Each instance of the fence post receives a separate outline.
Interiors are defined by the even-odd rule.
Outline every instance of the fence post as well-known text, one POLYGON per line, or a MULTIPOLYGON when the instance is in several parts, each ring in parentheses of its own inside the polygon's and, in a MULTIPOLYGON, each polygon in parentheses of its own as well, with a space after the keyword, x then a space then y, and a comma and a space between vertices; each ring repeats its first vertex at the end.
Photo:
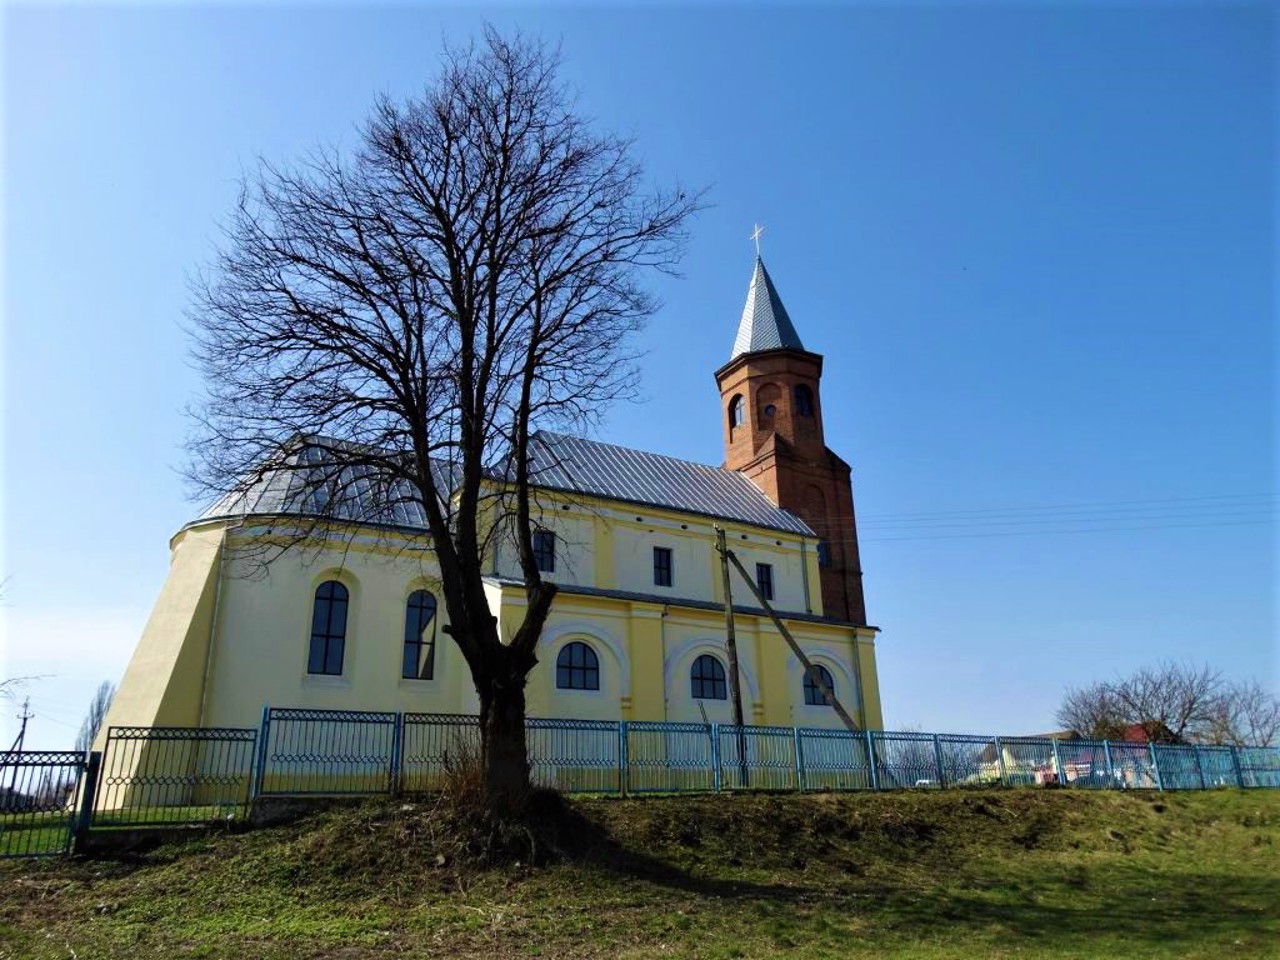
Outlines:
POLYGON ((944 769, 942 753, 938 734, 933 734, 933 743, 938 782, 939 789, 945 787, 944 769))
POLYGON ((1067 784, 1067 777, 1061 759, 1058 739, 1055 738, 1051 740, 1054 761, 1055 775, 1058 786, 1066 788, 1067 784))
POLYGON ((1156 744, 1153 742, 1149 744, 1153 775, 1155 779, 1157 789, 1163 792, 1164 788, 1158 758, 1156 744))
POLYGON ((996 754, 999 779, 1001 785, 1007 785, 1007 773, 1003 753, 1001 738, 997 735, 994 739, 994 745, 996 754))
POLYGON ((1240 762, 1238 748, 1234 745, 1229 745, 1229 748, 1232 760, 1233 769, 1237 782, 1238 787, 1242 789, 1245 787, 1242 766, 1240 762))
POLYGON ((806 777, 802 743, 800 731, 799 727, 793 727, 793 738, 795 763, 797 778, 797 791, 806 791, 806 777))
POLYGON ((270 727, 271 711, 269 704, 265 704, 263 708, 261 720, 252 790, 251 800, 261 795, 264 783, 270 727))
POLYGON ((1193 745, 1193 750, 1196 762, 1198 776, 1200 781, 1201 789, 1204 790, 1208 788, 1204 772, 1200 749, 1198 745, 1193 745))
POLYGON ((629 722, 623 719, 619 724, 619 747, 618 751, 619 763, 619 794, 626 797, 628 790, 629 764, 628 739, 629 722))
POLYGON ((103 754, 97 750, 89 753, 86 767, 82 775, 83 788, 71 838, 73 850, 78 851, 84 843, 90 830, 96 799, 98 784, 101 774, 103 754))
POLYGON ((1109 740, 1103 740, 1104 756, 1106 766, 1106 774, 1107 788, 1112 788, 1115 782, 1113 766, 1109 740))
POLYGON ((403 726, 404 716, 403 712, 396 712, 393 724, 389 779, 389 790, 392 797, 399 796, 401 789, 403 756, 403 726))
POLYGON ((874 744, 873 732, 869 728, 866 732, 867 752, 870 771, 871 784, 872 790, 879 790, 878 764, 874 744))
POLYGON ((713 775, 714 790, 720 793, 722 786, 720 741, 718 724, 712 723, 709 728, 712 749, 713 775))

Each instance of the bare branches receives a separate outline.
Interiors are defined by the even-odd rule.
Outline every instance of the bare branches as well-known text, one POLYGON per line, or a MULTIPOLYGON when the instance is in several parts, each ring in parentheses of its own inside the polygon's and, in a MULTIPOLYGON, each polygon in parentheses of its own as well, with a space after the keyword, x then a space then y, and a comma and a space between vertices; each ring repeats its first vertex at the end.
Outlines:
POLYGON ((1220 705, 1218 713, 1212 724, 1209 738, 1210 742, 1240 746, 1274 746, 1280 743, 1280 698, 1266 690, 1256 679, 1232 684, 1220 705))
POLYGON ((505 687, 521 686, 556 588, 543 582, 532 555, 530 438, 538 429, 590 427, 612 401, 633 395, 637 379, 630 339, 657 305, 640 281, 645 270, 673 271, 683 246, 685 223, 701 202, 698 194, 646 188, 629 142, 588 129, 557 80, 558 58, 540 43, 487 31, 481 43, 447 54, 441 77, 416 100, 376 102, 353 157, 322 151, 291 168, 264 163, 242 190, 217 264, 196 284, 192 326, 207 393, 196 409, 190 475, 202 493, 215 495, 222 514, 277 511, 305 521, 282 525, 301 539, 359 522, 393 526, 407 515, 427 533, 440 570, 452 632, 472 669, 485 713, 496 663, 510 657, 505 687), (499 643, 481 584, 484 553, 502 528, 515 535, 528 597, 525 621, 508 650, 499 643))
POLYGON ((1139 670, 1127 678, 1068 690, 1056 715, 1061 724, 1086 736, 1099 739, 1120 739, 1139 727, 1145 739, 1153 742, 1270 745, 1280 734, 1280 701, 1254 680, 1232 684, 1207 665, 1197 666, 1168 661, 1139 670))
POLYGON ((1068 689, 1056 714, 1057 722, 1066 728, 1093 739, 1121 739, 1128 724, 1127 716, 1114 689, 1114 685, 1109 683, 1099 683, 1085 687, 1068 689))
POLYGON ((75 743, 75 751, 86 754, 91 748, 105 720, 115 693, 115 685, 108 681, 104 681, 98 687, 90 703, 78 733, 75 743))

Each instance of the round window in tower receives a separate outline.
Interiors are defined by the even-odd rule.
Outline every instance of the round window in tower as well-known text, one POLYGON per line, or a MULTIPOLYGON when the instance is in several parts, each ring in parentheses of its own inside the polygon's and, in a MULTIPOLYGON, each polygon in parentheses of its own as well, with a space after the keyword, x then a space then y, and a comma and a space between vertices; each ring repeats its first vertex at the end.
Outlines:
POLYGON ((766 417, 773 417, 776 413, 776 406, 773 404, 769 404, 764 407, 764 413, 766 417))

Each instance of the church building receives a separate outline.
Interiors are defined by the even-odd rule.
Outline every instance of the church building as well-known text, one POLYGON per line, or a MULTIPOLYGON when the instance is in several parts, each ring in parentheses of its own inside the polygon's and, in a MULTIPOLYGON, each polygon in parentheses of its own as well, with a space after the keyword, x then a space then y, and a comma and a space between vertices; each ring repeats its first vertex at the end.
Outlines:
MULTIPOLYGON (((525 692, 530 717, 731 722, 723 590, 714 527, 724 527, 730 546, 860 728, 882 728, 875 654, 876 628, 867 624, 849 465, 825 445, 820 384, 824 358, 806 350, 763 263, 758 256, 730 358, 714 374, 719 390, 724 437, 724 465, 715 467, 574 436, 540 432, 532 439, 540 516, 534 551, 545 576, 560 585, 525 692)), ((357 526, 341 544, 286 551, 263 569, 247 558, 296 507, 286 479, 266 478, 250 495, 216 505, 172 537, 170 572, 112 704, 107 725, 256 727, 263 706, 475 715, 479 703, 464 659, 441 628, 448 620, 431 551, 404 549, 426 523, 404 510, 395 524, 357 526)), ((841 722, 743 582, 732 586, 746 723, 837 728, 841 722)), ((486 593, 505 636, 513 634, 525 604, 518 559, 495 538, 486 593)))

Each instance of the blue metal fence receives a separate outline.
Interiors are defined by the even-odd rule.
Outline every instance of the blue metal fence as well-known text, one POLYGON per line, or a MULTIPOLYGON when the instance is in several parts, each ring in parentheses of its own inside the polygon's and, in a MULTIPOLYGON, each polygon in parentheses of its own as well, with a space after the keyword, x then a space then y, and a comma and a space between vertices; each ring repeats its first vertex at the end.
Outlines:
MULTIPOLYGON (((1280 748, 1188 745, 918 733, 702 723, 529 719, 526 728, 531 781, 565 792, 605 793, 931 789, 991 785, 1110 789, 1202 790, 1220 788, 1280 788, 1280 748)), ((259 729, 111 728, 104 754, 14 753, 0 755, 0 857, 63 854, 74 832, 102 825, 161 826, 243 816, 254 796, 367 795, 432 792, 481 756, 478 717, 465 715, 267 708, 259 729)))
POLYGON ((402 715, 401 762, 397 787, 406 792, 430 792, 440 789, 449 771, 462 768, 473 759, 480 757, 480 733, 476 717, 467 715, 407 713, 402 715))
POLYGON ((70 848, 76 812, 76 795, 86 764, 86 756, 80 752, 13 752, 0 753, 0 858, 66 855, 70 848))
POLYGON ((254 729, 165 727, 112 727, 108 729, 92 815, 94 826, 127 826, 196 823, 241 818, 247 814, 250 802, 258 731, 254 729))
MULTIPOLYGON (((1041 785, 1081 789, 1211 789, 1217 787, 1280 787, 1280 748, 1172 745, 1125 742, 875 731, 852 733, 844 730, 703 723, 581 720, 528 718, 526 732, 531 781, 569 793, 630 793, 741 790, 869 790, 1041 785)), ((327 711, 267 708, 260 729, 256 790, 261 795, 424 793, 439 789, 448 771, 480 757, 478 718, 469 715, 327 711)))
POLYGON ((298 795, 381 794, 395 791, 400 766, 399 745, 404 724, 402 714, 377 712, 264 708, 255 786, 256 795, 298 795))

